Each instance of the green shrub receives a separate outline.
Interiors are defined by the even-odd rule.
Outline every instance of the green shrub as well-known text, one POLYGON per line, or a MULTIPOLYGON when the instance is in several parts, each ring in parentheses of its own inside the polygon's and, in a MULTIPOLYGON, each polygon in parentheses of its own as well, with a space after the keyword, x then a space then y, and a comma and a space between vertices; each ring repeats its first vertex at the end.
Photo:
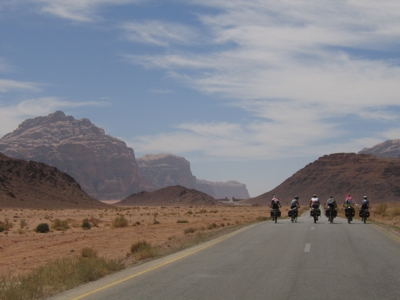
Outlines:
POLYGON ((55 219, 52 224, 51 227, 53 229, 59 231, 64 231, 70 228, 69 224, 68 226, 68 221, 66 220, 55 219))
POLYGON ((46 223, 42 223, 38 224, 35 230, 38 233, 45 233, 49 232, 50 228, 49 230, 49 225, 46 223))
POLYGON ((123 227, 127 227, 128 226, 128 222, 124 216, 119 216, 121 217, 117 217, 113 220, 112 225, 115 228, 123 227))
POLYGON ((92 227, 88 219, 87 218, 83 220, 82 223, 81 227, 86 230, 92 229, 90 228, 92 227))
POLYGON ((149 243, 145 241, 139 241, 139 242, 132 244, 130 252, 134 255, 136 259, 140 260, 157 256, 158 252, 156 248, 154 247, 149 243))
POLYGON ((188 223, 188 221, 186 220, 177 220, 177 223, 188 223))

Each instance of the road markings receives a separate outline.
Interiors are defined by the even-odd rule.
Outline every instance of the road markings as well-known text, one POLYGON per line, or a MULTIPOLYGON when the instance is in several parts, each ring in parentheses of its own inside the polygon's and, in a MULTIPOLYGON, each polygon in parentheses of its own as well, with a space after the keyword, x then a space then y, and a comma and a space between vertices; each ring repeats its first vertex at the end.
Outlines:
POLYGON ((231 233, 216 239, 216 240, 207 243, 203 246, 195 247, 192 251, 184 252, 186 253, 178 256, 178 257, 171 259, 139 272, 126 277, 103 286, 87 292, 75 297, 74 297, 69 300, 79 300, 91 295, 119 284, 128 280, 136 277, 161 267, 172 263, 181 259, 189 256, 203 250, 242 232, 254 226, 255 225, 250 225, 235 231, 231 233))
POLYGON ((311 244, 309 243, 308 242, 305 246, 304 252, 309 253, 307 252, 311 252, 310 251, 311 244))

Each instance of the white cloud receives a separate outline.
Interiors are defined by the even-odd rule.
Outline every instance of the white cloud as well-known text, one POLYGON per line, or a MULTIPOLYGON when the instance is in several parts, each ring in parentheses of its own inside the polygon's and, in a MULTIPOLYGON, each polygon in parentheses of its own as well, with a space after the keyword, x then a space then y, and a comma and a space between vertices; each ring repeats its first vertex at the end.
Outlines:
POLYGON ((335 1, 331 2, 298 0, 279 1, 275 0, 197 0, 196 4, 218 8, 219 12, 199 16, 205 32, 211 33, 212 38, 209 43, 225 46, 201 53, 187 52, 178 47, 170 47, 168 52, 155 55, 138 55, 126 56, 132 62, 145 66, 165 69, 168 74, 182 84, 204 93, 232 99, 231 104, 253 114, 255 121, 239 124, 181 124, 174 133, 140 138, 136 141, 143 148, 154 151, 157 146, 188 151, 202 151, 209 155, 223 157, 249 157, 260 158, 290 156, 294 153, 307 154, 336 149, 340 151, 362 149, 366 142, 379 141, 385 136, 395 136, 396 132, 386 128, 399 128, 398 119, 392 108, 400 106, 400 57, 394 56, 400 44, 400 2, 388 0, 378 2, 370 0, 335 1), (346 129, 341 123, 346 117, 358 120, 381 122, 383 133, 378 130, 369 138, 358 136, 359 132, 350 123, 346 129))
POLYGON ((192 44, 198 42, 198 35, 195 30, 187 26, 181 24, 164 22, 154 20, 152 21, 147 21, 143 23, 132 22, 126 23, 121 26, 125 33, 125 37, 129 40, 136 42, 152 44, 160 46, 167 47, 171 44, 192 44))
POLYGON ((14 105, 5 106, 0 104, 0 136, 10 132, 16 129, 21 122, 28 118, 39 116, 47 115, 57 110, 80 107, 85 106, 104 106, 109 104, 105 102, 74 102, 64 101, 57 98, 51 97, 41 98, 26 100, 14 105))
POLYGON ((106 5, 124 5, 134 3, 138 3, 144 0, 33 0, 41 5, 41 10, 43 13, 50 14, 62 18, 80 22, 92 22, 99 18, 96 13, 99 8, 106 5))
POLYGON ((30 90, 35 91, 39 90, 39 85, 35 83, 31 82, 24 82, 12 80, 2 79, 0 79, 0 93, 3 93, 8 92, 12 90, 30 90))

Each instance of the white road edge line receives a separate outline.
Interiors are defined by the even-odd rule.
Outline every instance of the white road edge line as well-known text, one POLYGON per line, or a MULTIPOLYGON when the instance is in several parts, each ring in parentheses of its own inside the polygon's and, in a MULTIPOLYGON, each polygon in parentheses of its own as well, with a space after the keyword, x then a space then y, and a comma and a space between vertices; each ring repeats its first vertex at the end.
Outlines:
POLYGON ((310 251, 311 244, 309 243, 308 242, 305 246, 304 252, 309 253, 307 252, 311 252, 310 251))

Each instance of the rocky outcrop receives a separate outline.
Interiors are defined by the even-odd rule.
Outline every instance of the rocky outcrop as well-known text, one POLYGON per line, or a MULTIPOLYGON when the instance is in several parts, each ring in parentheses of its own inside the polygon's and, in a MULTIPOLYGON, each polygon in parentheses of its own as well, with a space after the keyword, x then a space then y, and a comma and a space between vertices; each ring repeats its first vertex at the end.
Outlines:
POLYGON ((11 158, 0 153, 0 207, 18 208, 49 209, 74 208, 105 208, 109 206, 91 197, 81 189, 80 185, 72 177, 65 173, 61 172, 56 168, 42 163, 11 158))
POLYGON ((131 194, 153 188, 142 177, 138 170, 133 150, 126 145, 123 141, 105 134, 104 130, 92 124, 90 120, 85 118, 78 120, 71 116, 66 116, 62 111, 58 111, 45 117, 38 117, 26 120, 15 130, 0 139, 0 152, 9 156, 29 161, 30 160, 41 162, 55 167, 73 177, 89 195, 98 199, 122 199, 131 194))
POLYGON ((163 188, 169 186, 180 185, 192 189, 196 187, 196 177, 192 175, 190 167, 190 162, 185 159, 185 158, 171 154, 160 154, 156 155, 146 155, 137 159, 137 164, 140 172, 146 180, 150 183, 157 189, 163 188))
POLYGON ((358 153, 360 154, 371 154, 375 156, 389 158, 400 158, 400 139, 395 139, 397 140, 389 140, 382 143, 376 145, 370 148, 365 148, 358 153))
POLYGON ((371 203, 384 202, 394 202, 400 200, 400 159, 381 158, 366 154, 344 153, 338 153, 336 154, 326 155, 309 164, 272 190, 266 193, 247 201, 247 203, 258 204, 269 204, 274 194, 279 197, 283 204, 288 204, 295 195, 300 196, 300 205, 308 205, 310 199, 315 192, 324 203, 330 195, 333 195, 340 204, 344 199, 346 194, 349 193, 359 202, 365 194, 370 197, 371 203))
POLYGON ((162 206, 175 206, 179 205, 186 206, 212 206, 217 204, 214 198, 202 192, 193 189, 189 189, 185 187, 181 186, 172 186, 168 187, 165 187, 152 192, 142 192, 128 196, 127 198, 115 204, 117 206, 139 206, 143 205, 162 206))
POLYGON ((236 181, 218 182, 214 182, 203 180, 197 179, 196 183, 197 189, 211 195, 216 199, 223 199, 227 198, 231 200, 232 199, 249 199, 250 197, 246 185, 236 181))

